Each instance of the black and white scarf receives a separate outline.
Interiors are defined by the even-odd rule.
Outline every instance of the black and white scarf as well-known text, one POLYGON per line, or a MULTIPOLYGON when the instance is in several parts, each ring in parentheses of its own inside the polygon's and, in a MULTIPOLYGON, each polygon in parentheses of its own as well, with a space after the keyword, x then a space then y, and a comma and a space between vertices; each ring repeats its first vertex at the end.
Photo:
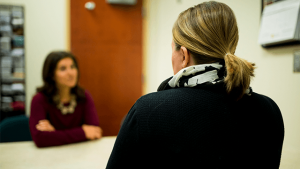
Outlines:
MULTIPOLYGON (((197 87, 201 85, 213 85, 221 83, 224 83, 224 80, 226 76, 225 63, 223 62, 219 62, 215 63, 207 64, 196 65, 190 66, 180 70, 178 73, 171 77, 167 79, 159 86, 158 91, 160 91, 173 88, 184 87, 197 87)), ((250 86, 244 93, 250 96, 252 92, 252 90, 250 86)))

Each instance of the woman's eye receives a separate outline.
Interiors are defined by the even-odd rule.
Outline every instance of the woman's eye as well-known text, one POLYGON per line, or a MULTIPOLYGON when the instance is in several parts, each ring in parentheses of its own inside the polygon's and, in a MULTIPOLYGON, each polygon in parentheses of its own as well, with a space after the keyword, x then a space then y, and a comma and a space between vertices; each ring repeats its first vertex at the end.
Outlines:
POLYGON ((71 65, 72 70, 73 69, 77 67, 75 65, 71 65))
POLYGON ((66 67, 60 67, 61 72, 62 71, 66 70, 66 67))

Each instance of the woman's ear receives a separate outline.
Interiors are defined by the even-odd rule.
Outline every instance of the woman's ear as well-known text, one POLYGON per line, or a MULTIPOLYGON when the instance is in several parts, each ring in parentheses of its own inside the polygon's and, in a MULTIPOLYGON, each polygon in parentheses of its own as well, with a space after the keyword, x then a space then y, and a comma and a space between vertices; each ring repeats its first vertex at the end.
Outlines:
POLYGON ((182 46, 181 45, 181 49, 180 49, 182 53, 183 57, 182 62, 182 68, 184 68, 190 66, 191 62, 190 64, 191 60, 191 56, 190 53, 187 49, 186 47, 182 46))

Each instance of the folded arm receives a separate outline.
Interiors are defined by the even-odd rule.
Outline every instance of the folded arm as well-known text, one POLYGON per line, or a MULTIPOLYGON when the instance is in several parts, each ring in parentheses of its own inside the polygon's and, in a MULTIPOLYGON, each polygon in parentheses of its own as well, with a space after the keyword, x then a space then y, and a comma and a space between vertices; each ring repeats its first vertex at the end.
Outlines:
POLYGON ((31 105, 30 126, 31 135, 33 140, 38 147, 42 147, 55 146, 73 143, 84 141, 88 139, 92 139, 90 140, 101 138, 102 134, 102 130, 99 126, 98 118, 96 112, 94 105, 91 98, 87 98, 84 121, 84 125, 73 128, 62 130, 56 130, 52 125, 46 118, 46 112, 44 104, 41 96, 35 96, 32 101, 31 105), (92 105, 94 107, 87 107, 92 105))

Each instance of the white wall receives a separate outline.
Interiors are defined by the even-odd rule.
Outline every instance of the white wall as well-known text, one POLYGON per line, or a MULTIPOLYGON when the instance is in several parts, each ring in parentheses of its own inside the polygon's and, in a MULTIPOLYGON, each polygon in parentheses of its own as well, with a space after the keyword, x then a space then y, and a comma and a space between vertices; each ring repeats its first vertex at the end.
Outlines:
POLYGON ((42 66, 45 58, 48 53, 53 50, 65 50, 69 49, 69 31, 67 31, 69 21, 67 12, 68 10, 68 0, 0 0, 0 4, 16 5, 20 5, 24 6, 25 10, 25 30, 24 34, 25 40, 25 55, 26 89, 26 114, 29 115, 30 104, 32 97, 35 93, 35 88, 42 85, 42 66))
MULTIPOLYGON (((236 52, 236 55, 252 62, 256 62, 257 68, 255 74, 257 75, 253 80, 251 85, 254 91, 271 97, 278 105, 281 109, 285 124, 285 136, 282 159, 281 169, 287 169, 300 168, 300 163, 298 159, 300 158, 300 102, 300 73, 293 73, 293 51, 300 48, 300 46, 284 47, 269 49, 264 49, 257 43, 260 23, 261 9, 261 0, 218 0, 225 3, 231 7, 235 13, 238 22, 240 39, 236 52)), ((154 92, 161 82, 172 75, 171 54, 172 27, 180 12, 194 5, 204 2, 203 0, 145 0, 146 7, 146 27, 147 31, 145 35, 144 48, 146 51, 144 55, 145 66, 144 71, 146 84, 144 88, 144 93, 154 92)))

